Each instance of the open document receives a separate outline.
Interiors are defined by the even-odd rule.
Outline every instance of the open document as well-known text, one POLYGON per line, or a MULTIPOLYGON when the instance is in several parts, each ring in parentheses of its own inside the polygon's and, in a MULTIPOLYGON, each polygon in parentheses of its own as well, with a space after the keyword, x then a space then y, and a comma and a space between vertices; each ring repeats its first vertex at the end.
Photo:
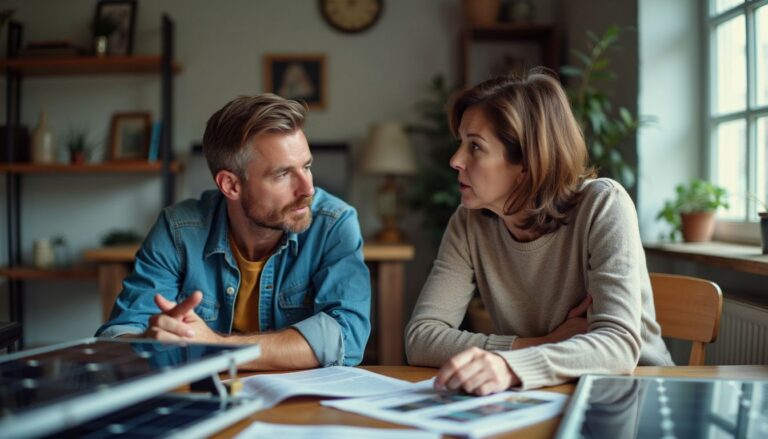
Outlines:
POLYGON ((301 395, 309 395, 335 397, 359 397, 383 394, 412 388, 416 384, 352 367, 335 366, 298 372, 258 375, 242 379, 244 394, 261 397, 267 409, 288 398, 301 395))
POLYGON ((445 434, 479 437, 527 426, 557 415, 561 412, 568 397, 563 394, 543 391, 503 392, 483 397, 474 396, 457 392, 439 392, 432 389, 433 380, 427 380, 413 385, 408 389, 379 396, 331 401, 322 401, 323 405, 400 424, 410 425, 445 434))
POLYGON ((417 430, 364 428, 336 425, 317 426, 319 425, 306 426, 273 424, 255 422, 236 436, 236 439, 263 438, 268 437, 287 439, 332 439, 345 438, 368 439, 440 439, 440 435, 436 433, 417 430))

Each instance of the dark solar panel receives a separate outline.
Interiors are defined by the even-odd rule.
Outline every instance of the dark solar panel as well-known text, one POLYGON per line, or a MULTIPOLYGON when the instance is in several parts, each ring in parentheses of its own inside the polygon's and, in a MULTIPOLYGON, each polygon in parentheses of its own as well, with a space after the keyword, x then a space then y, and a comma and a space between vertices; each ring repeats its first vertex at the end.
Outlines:
POLYGON ((218 354, 232 348, 203 345, 167 345, 152 343, 119 343, 108 341, 97 341, 89 344, 78 345, 0 363, 0 416, 6 416, 35 406, 53 403, 59 400, 95 391, 103 391, 117 384, 123 384, 175 365, 189 364, 207 357, 218 354))
POLYGON ((124 437, 150 437, 167 436, 191 427, 198 423, 231 409, 235 405, 228 403, 223 403, 216 398, 202 398, 185 395, 168 395, 154 398, 121 410, 116 413, 101 417, 74 428, 57 433, 49 437, 64 438, 86 438, 90 439, 124 437))
POLYGON ((647 438, 673 437, 682 438, 694 437, 727 438, 768 438, 768 381, 752 380, 732 380, 682 379, 666 377, 599 377, 591 376, 589 385, 580 384, 559 433, 559 437, 602 438, 606 437, 647 438))
MULTIPOLYGON (((35 437, 55 432, 112 413, 122 414, 125 407, 159 396, 176 388, 233 368, 238 364, 258 358, 260 350, 258 346, 239 346, 163 343, 150 341, 93 339, 87 339, 72 343, 19 353, 0 358, 0 437, 35 437)), ((170 410, 186 416, 203 416, 211 414, 210 403, 182 401, 176 405, 163 408, 155 414, 162 415, 163 410, 170 410)), ((159 421, 167 431, 168 424, 177 420, 162 416, 157 416, 146 424, 147 429, 159 421)), ((251 409, 251 405, 244 405, 232 413, 239 415, 251 409)), ((112 430, 120 428, 118 423, 112 430)))

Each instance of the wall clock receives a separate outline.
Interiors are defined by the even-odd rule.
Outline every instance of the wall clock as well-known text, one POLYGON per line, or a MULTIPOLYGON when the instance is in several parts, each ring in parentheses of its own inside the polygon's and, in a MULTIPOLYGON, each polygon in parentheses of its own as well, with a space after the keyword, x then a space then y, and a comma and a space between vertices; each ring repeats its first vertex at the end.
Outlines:
POLYGON ((349 33, 356 33, 361 32, 369 28, 376 23, 380 16, 383 6, 383 0, 319 0, 320 8, 323 16, 327 23, 339 31, 349 33))

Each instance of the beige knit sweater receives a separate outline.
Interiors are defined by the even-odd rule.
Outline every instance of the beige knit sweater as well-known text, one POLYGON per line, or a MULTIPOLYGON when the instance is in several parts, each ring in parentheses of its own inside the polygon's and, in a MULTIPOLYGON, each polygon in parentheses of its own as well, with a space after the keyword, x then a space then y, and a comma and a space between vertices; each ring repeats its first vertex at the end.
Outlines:
POLYGON ((660 328, 656 321, 651 289, 634 206, 626 191, 610 178, 585 182, 584 196, 570 214, 568 224, 531 242, 522 243, 515 240, 499 217, 460 207, 452 217, 443 237, 437 258, 422 291, 406 331, 406 350, 410 364, 439 367, 455 354, 474 346, 498 352, 522 381, 521 388, 527 389, 559 384, 587 373, 619 374, 631 372, 637 365, 673 365, 672 360, 660 335, 660 328), (583 300, 587 292, 592 293, 593 303, 587 313, 588 332, 561 342, 514 350, 509 349, 516 337, 534 337, 547 335, 564 321, 568 312, 583 300), (491 315, 496 334, 487 335, 458 330, 476 289, 491 315))

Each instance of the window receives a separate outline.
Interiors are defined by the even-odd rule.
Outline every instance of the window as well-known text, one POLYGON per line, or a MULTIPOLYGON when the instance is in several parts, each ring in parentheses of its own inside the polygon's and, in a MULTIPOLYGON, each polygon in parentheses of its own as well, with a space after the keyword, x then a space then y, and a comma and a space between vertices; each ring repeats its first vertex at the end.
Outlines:
POLYGON ((768 203, 768 0, 710 0, 707 22, 708 26, 709 72, 707 126, 709 130, 709 170, 712 180, 728 189, 730 196, 730 208, 720 214, 723 219, 733 222, 754 222, 758 220, 757 212, 768 208, 760 205, 756 198, 768 203))

